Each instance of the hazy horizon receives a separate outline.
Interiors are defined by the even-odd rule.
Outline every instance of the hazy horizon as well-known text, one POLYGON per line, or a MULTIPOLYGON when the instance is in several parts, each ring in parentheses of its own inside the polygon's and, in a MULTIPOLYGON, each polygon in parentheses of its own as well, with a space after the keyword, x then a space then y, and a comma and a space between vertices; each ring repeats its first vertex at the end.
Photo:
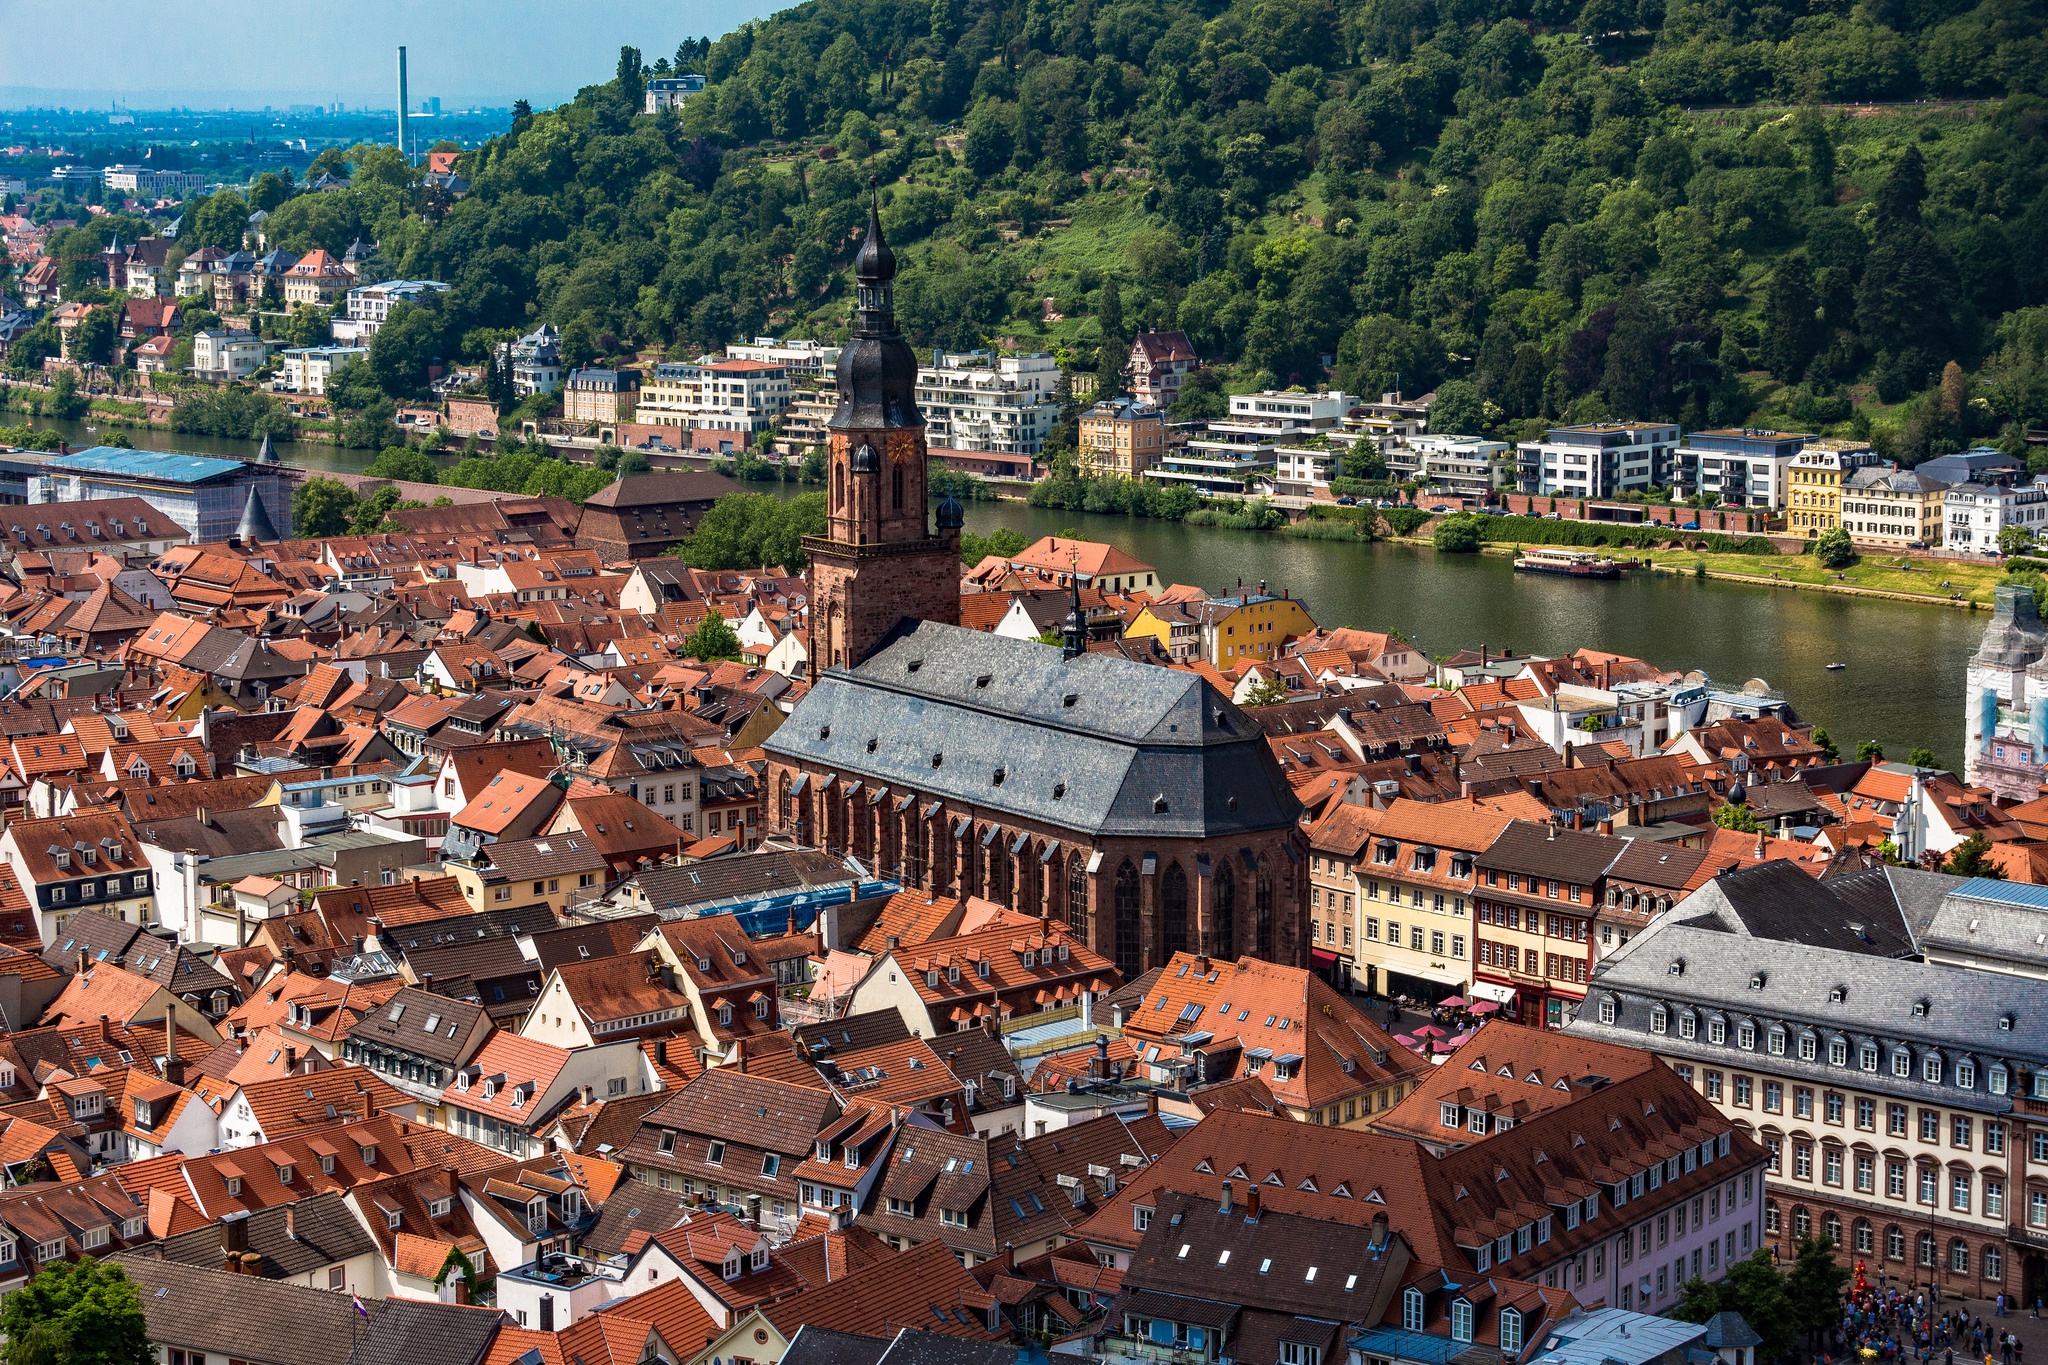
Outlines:
POLYGON ((251 0, 177 1, 146 7, 98 0, 0 0, 0 111, 65 107, 72 109, 253 109, 305 104, 395 109, 395 48, 407 45, 409 100, 441 99, 443 108, 504 107, 523 97, 538 106, 560 103, 584 86, 611 78, 621 45, 639 45, 650 64, 686 37, 717 37, 743 22, 783 7, 787 0, 696 0, 682 5, 623 0, 588 13, 522 0, 441 0, 427 4, 363 0, 346 14, 294 0, 259 5, 251 0))

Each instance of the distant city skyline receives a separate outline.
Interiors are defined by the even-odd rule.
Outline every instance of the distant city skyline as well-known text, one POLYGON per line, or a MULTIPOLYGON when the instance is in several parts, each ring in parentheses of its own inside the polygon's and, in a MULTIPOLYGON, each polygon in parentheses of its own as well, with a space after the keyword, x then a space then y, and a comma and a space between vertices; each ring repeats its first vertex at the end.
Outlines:
POLYGON ((717 36, 782 6, 779 0, 697 0, 684 4, 621 0, 599 8, 509 0, 360 1, 345 14, 303 3, 218 0, 140 6, 109 0, 0 0, 0 111, 33 107, 251 109, 296 105, 395 108, 395 47, 409 47, 411 104, 439 98, 444 109, 508 106, 521 97, 539 107, 563 102, 581 87, 611 78, 620 45, 640 46, 650 64, 686 37, 717 36), (106 39, 117 32, 119 58, 111 55, 106 39))

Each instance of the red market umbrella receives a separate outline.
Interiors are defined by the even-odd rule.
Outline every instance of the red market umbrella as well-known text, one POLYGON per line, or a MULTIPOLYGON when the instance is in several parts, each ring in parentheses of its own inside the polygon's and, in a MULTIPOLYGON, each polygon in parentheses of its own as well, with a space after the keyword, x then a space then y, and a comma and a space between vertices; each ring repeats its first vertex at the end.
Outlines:
POLYGON ((1474 1035, 1472 1031, 1468 1031, 1452 1036, 1448 1041, 1450 1045, 1454 1047, 1459 1046, 1470 1040, 1474 1035))
POLYGON ((1466 1007, 1469 1002, 1463 997, 1456 994, 1439 1001, 1439 1008, 1461 1009, 1466 1007))
POLYGON ((1446 1031, 1432 1023, 1415 1028, 1414 1033, 1417 1038, 1442 1038, 1447 1036, 1446 1031))
POLYGON ((1472 1013, 1476 1015, 1488 1014, 1498 1011, 1501 1006, 1495 1001, 1480 1001, 1470 1007, 1472 1013))
POLYGON ((1394 1035, 1393 1041, 1405 1047, 1412 1048, 1417 1047, 1417 1040, 1415 1037, 1405 1034, 1394 1035))
POLYGON ((1455 1049, 1451 1043, 1443 1041, 1436 1041, 1432 1043, 1432 1051, 1439 1054, 1449 1053, 1455 1049))

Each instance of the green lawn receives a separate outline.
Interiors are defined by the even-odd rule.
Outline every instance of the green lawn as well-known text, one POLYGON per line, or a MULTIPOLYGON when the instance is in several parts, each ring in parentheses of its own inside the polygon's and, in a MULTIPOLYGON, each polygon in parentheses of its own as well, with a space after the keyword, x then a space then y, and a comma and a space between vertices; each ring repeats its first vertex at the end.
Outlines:
MULTIPOLYGON (((2005 575, 1999 565, 1957 560, 1902 560, 1895 556, 1873 555, 1863 557, 1837 578, 1836 572, 1825 569, 1809 554, 1771 556, 1652 550, 1646 557, 1661 569, 1690 572, 1695 564, 1704 562, 1709 573, 1741 575, 1766 580, 1848 587, 1916 595, 1939 601, 1960 590, 1970 601, 1989 605, 1995 588, 2005 575)), ((1616 558, 1627 558, 1632 552, 1624 548, 1607 551, 1616 558)), ((1490 542, 1490 551, 1507 548, 1490 542)))

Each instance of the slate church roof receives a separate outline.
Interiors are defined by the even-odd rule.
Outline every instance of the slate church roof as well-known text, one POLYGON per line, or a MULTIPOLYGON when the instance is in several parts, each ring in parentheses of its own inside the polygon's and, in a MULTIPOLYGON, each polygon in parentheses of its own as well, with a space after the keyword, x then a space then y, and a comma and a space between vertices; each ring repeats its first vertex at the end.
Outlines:
POLYGON ((783 760, 816 766, 928 801, 938 799, 1105 836, 1197 838, 1291 827, 1301 809, 1255 722, 1196 674, 1090 653, 1067 659, 1057 648, 933 622, 904 621, 856 668, 824 673, 764 748, 783 760))

